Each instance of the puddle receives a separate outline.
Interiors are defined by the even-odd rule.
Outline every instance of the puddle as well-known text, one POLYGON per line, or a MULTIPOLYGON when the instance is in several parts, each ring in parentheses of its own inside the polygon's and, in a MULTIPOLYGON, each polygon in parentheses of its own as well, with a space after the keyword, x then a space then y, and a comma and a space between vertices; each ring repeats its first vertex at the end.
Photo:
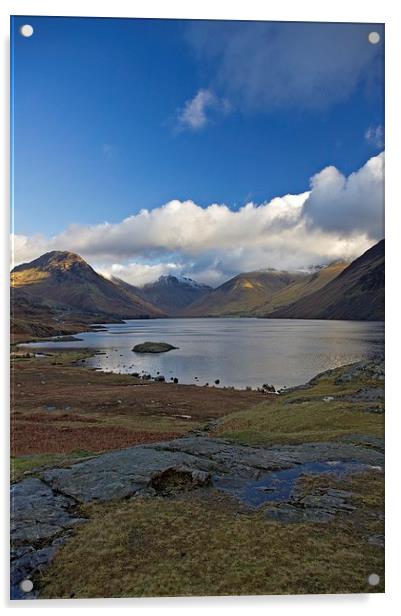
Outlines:
POLYGON ((229 493, 240 500, 253 507, 257 507, 268 502, 285 502, 291 499, 293 494, 296 482, 302 475, 330 474, 340 477, 348 473, 361 471, 371 468, 369 465, 356 462, 329 461, 331 462, 314 462, 301 464, 288 469, 268 473, 258 480, 236 479, 220 476, 214 478, 213 482, 216 488, 229 493))

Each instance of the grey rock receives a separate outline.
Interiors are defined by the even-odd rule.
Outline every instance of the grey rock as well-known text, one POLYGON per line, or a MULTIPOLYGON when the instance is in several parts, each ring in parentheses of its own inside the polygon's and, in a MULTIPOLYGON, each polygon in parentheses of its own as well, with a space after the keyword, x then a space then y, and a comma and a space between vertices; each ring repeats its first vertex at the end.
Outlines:
MULTIPOLYGON (((73 465, 69 468, 59 468, 43 471, 41 476, 47 486, 38 479, 26 479, 24 485, 24 493, 29 487, 33 495, 33 506, 38 506, 47 499, 54 499, 58 506, 54 519, 59 520, 61 515, 72 503, 71 498, 81 502, 87 502, 95 500, 104 501, 116 498, 125 498, 135 495, 138 491, 151 486, 155 479, 167 471, 175 471, 181 473, 188 473, 194 478, 200 470, 211 475, 219 473, 252 478, 269 471, 286 469, 303 463, 325 461, 352 461, 369 465, 382 466, 384 462, 384 456, 382 452, 372 448, 350 443, 309 443, 300 445, 260 448, 230 444, 223 440, 208 438, 202 435, 191 435, 162 443, 133 447, 123 450, 106 453, 73 465)), ((45 527, 54 522, 46 519, 39 530, 44 536, 53 530, 45 527)), ((27 508, 22 505, 21 514, 17 524, 21 528, 21 516, 26 515, 27 508)), ((13 487, 16 493, 22 489, 21 482, 13 487)))
POLYGON ((31 598, 35 596, 35 592, 23 593, 19 586, 21 581, 30 577, 47 566, 58 548, 64 541, 69 529, 85 521, 75 512, 76 502, 71 498, 59 493, 55 493, 50 487, 37 478, 27 478, 12 486, 11 491, 11 594, 12 598, 31 598))
POLYGON ((168 470, 175 470, 179 472, 185 472, 202 471, 211 472, 215 466, 210 460, 196 457, 182 452, 164 451, 147 446, 143 446, 107 453, 93 459, 74 465, 70 468, 54 469, 44 472, 43 476, 46 482, 55 490, 60 490, 81 502, 100 501, 106 501, 117 498, 126 498, 134 495, 145 487, 152 486, 152 481, 157 477, 168 470))

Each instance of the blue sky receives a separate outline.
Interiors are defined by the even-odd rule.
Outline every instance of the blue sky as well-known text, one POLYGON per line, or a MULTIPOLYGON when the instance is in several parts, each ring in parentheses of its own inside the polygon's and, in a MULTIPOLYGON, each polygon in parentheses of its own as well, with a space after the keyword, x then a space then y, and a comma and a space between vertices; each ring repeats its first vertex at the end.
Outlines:
MULTIPOLYGON (((201 209, 217 202, 236 212, 250 201, 258 205, 289 193, 296 195, 309 190, 311 178, 330 165, 347 177, 383 150, 383 29, 381 25, 357 24, 272 24, 157 20, 15 17, 12 21, 14 181, 13 185, 15 233, 28 238, 38 234, 46 238, 63 234, 70 224, 90 228, 104 222, 116 225, 143 209, 156 210, 172 200, 191 200, 201 209), (29 22, 34 29, 33 37, 25 38, 19 34, 19 26, 29 22), (380 44, 371 46, 367 37, 372 30, 381 34, 380 44)), ((140 253, 134 249, 121 255, 82 246, 98 262, 128 263, 132 258, 152 265, 160 261, 177 263, 188 258, 176 247, 154 247, 151 243, 140 253)))

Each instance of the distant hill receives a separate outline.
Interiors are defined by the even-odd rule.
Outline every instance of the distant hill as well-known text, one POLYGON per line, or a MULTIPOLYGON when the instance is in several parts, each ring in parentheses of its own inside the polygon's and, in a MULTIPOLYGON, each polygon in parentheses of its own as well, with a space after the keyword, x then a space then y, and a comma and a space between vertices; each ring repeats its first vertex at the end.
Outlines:
POLYGON ((137 318, 164 316, 160 310, 133 293, 128 293, 110 281, 95 272, 91 266, 78 255, 70 252, 53 251, 45 254, 32 262, 16 266, 11 273, 12 301, 13 316, 21 328, 25 320, 29 326, 29 318, 33 319, 46 328, 52 323, 46 323, 46 319, 52 322, 74 321, 87 322, 137 318))
POLYGON ((272 270, 264 270, 240 274, 229 280, 189 306, 183 311, 183 315, 192 317, 199 316, 246 316, 271 299, 274 294, 293 283, 299 282, 305 278, 307 274, 272 270))
POLYGON ((254 314, 257 316, 266 316, 270 314, 281 307, 286 306, 322 288, 329 282, 340 274, 350 263, 343 261, 338 261, 332 263, 304 276, 280 290, 274 293, 268 300, 255 310, 254 314))
POLYGON ((170 316, 179 316, 185 308, 196 301, 208 295, 213 289, 206 285, 198 283, 189 278, 183 277, 178 277, 171 275, 162 276, 155 282, 146 284, 138 290, 142 297, 153 304, 157 306, 164 312, 170 316))
POLYGON ((266 316, 272 318, 330 319, 349 320, 384 320, 384 279, 385 257, 385 241, 381 240, 353 262, 338 275, 319 290, 272 312, 266 316))

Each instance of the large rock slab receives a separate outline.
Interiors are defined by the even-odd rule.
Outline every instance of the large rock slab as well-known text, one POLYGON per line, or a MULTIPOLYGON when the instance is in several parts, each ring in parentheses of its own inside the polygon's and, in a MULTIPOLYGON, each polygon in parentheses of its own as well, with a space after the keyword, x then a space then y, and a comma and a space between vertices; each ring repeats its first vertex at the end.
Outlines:
POLYGON ((210 480, 211 472, 216 470, 216 465, 208 458, 198 457, 181 452, 159 450, 152 447, 133 447, 124 450, 107 453, 90 460, 76 464, 69 468, 53 469, 43 473, 43 479, 55 490, 61 491, 81 502, 102 501, 126 498, 142 492, 145 488, 152 488, 152 482, 157 482, 161 475, 169 471, 175 471, 177 475, 191 477, 195 485, 210 480))
POLYGON ((54 489, 81 502, 102 501, 125 498, 157 488, 158 478, 167 471, 191 478, 195 486, 210 481, 215 476, 226 475, 254 479, 267 472, 285 469, 304 463, 323 461, 351 461, 369 465, 380 466, 384 463, 383 453, 370 448, 346 443, 310 443, 302 445, 258 448, 231 444, 221 440, 208 438, 203 436, 187 436, 163 443, 134 447, 119 451, 104 454, 96 458, 75 464, 69 468, 56 468, 42 473, 43 480, 54 489))
MULTIPOLYGON (((77 524, 86 521, 75 514, 76 503, 72 498, 55 492, 40 479, 32 477, 15 484, 11 488, 11 598, 29 598, 18 588, 21 581, 31 576, 48 565, 58 548, 64 542, 66 533, 77 524)), ((29 595, 34 596, 34 592, 29 595)))

